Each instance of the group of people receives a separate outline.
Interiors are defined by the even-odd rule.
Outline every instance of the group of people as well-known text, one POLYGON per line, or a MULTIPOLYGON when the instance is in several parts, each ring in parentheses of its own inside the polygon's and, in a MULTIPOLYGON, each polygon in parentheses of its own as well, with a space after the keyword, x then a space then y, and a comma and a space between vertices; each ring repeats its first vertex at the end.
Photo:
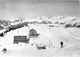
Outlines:
POLYGON ((7 48, 3 48, 2 52, 5 53, 7 52, 7 48))

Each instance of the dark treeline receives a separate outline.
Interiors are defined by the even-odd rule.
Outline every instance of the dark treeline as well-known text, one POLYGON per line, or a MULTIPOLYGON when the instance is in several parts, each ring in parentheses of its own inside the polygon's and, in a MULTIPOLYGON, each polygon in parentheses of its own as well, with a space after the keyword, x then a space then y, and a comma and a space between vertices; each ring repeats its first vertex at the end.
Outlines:
POLYGON ((80 24, 76 23, 74 24, 67 24, 66 23, 65 28, 73 27, 80 28, 80 24))
POLYGON ((28 23, 20 23, 22 24, 12 25, 9 27, 8 26, 9 31, 13 30, 26 26, 28 26, 28 23))
POLYGON ((21 28, 25 26, 28 26, 28 23, 20 23, 22 24, 13 25, 9 26, 6 31, 5 31, 1 33, 0 32, 0 37, 3 37, 5 33, 6 34, 8 32, 13 31, 11 30, 15 30, 21 28))

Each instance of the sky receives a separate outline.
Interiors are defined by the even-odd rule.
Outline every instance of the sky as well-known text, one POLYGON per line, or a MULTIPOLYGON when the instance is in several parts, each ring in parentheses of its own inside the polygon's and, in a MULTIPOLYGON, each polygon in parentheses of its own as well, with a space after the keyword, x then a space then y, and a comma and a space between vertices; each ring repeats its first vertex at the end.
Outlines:
POLYGON ((21 17, 40 17, 44 16, 48 17, 57 16, 71 16, 80 17, 80 4, 79 0, 0 0, 0 18, 6 18, 21 17))

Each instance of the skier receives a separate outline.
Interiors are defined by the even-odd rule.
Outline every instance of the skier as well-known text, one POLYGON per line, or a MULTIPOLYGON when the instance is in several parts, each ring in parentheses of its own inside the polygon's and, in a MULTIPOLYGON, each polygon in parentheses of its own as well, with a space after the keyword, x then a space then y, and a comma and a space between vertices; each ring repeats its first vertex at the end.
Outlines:
POLYGON ((63 44, 62 40, 60 43, 62 49, 64 47, 63 44))

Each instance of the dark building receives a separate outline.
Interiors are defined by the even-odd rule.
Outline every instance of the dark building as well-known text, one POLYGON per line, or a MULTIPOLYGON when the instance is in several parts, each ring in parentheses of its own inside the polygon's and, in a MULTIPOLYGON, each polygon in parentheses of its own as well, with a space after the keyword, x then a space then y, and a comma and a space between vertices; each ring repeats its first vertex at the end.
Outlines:
POLYGON ((36 30, 32 29, 29 31, 29 38, 34 38, 39 36, 39 35, 36 30))
POLYGON ((14 44, 18 44, 19 42, 28 43, 29 43, 29 39, 27 39, 27 36, 14 36, 14 44))
POLYGON ((36 43, 36 47, 39 51, 40 50, 46 49, 46 46, 44 45, 37 45, 36 43))

